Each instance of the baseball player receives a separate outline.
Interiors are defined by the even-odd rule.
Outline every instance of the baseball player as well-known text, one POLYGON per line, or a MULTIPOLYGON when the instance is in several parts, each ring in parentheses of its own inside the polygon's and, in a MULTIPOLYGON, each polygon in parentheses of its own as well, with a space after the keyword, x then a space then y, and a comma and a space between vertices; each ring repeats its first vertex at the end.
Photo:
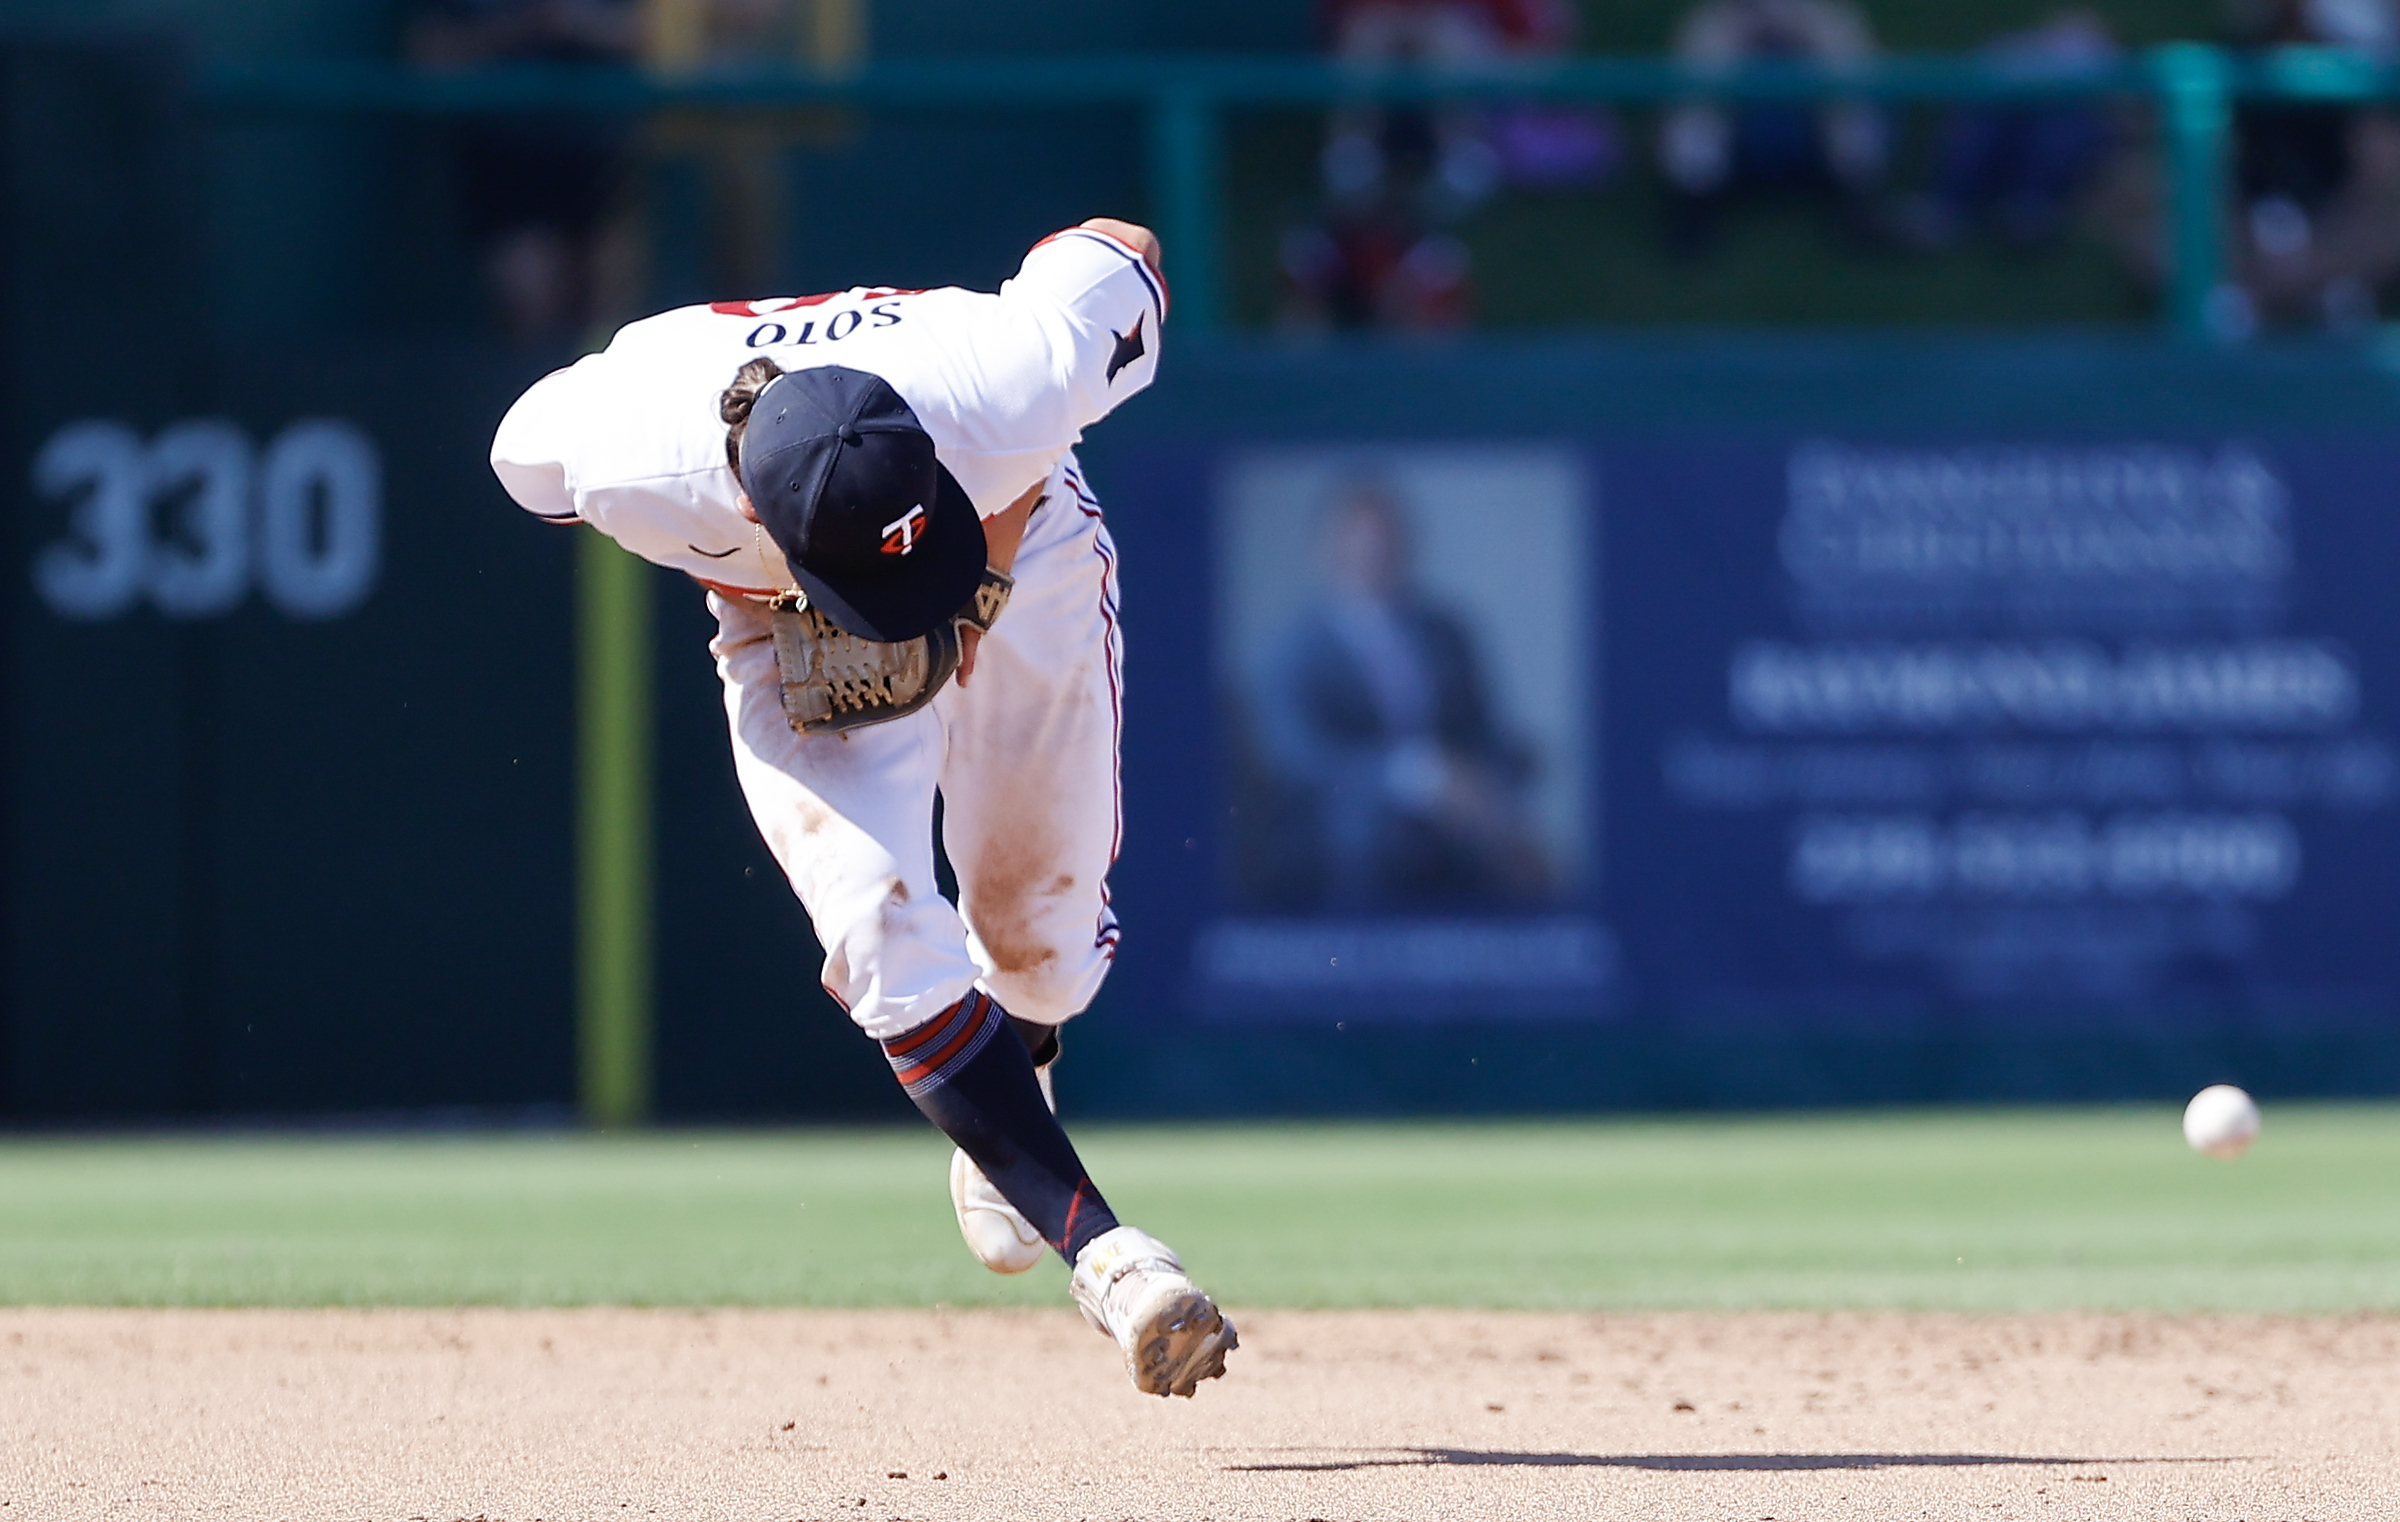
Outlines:
POLYGON ((546 521, 589 524, 647 560, 683 571, 707 586, 737 774, 761 834, 805 907, 825 952, 822 983, 885 1052, 912 1101, 953 1140, 951 1195, 969 1249, 995 1272, 1023 1272, 1053 1248, 1071 1265, 1074 1303, 1122 1348, 1137 1389, 1185 1395, 1222 1372, 1236 1333, 1163 1243, 1116 1220, 1055 1118, 1047 1095, 1060 1025, 1088 1006, 1119 936, 1104 880, 1118 848, 1121 650, 1113 544, 1072 449, 1087 427, 1153 380, 1169 299, 1147 229, 1098 218, 1044 240, 1000 291, 874 289, 677 309, 624 327, 607 348, 535 384, 501 422, 492 465, 517 503, 546 521), (935 795, 959 892, 955 908, 935 888, 935 795))

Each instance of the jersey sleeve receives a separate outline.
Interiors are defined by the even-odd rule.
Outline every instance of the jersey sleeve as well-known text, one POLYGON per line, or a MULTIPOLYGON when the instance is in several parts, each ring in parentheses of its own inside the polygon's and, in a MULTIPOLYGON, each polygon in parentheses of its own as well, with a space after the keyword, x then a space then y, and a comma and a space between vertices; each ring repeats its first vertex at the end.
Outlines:
POLYGON ((1046 305, 1054 311, 1054 346, 1078 427, 1098 421, 1123 400, 1144 389, 1154 380, 1168 304, 1165 285, 1136 250, 1108 233, 1081 227, 1060 232, 1038 244, 1027 256, 1017 276, 1001 288, 1004 299, 1046 305))
POLYGON ((490 459, 493 470, 512 498, 526 511, 547 521, 571 524, 580 516, 567 471, 578 415, 576 400, 584 378, 579 372, 594 361, 588 359, 573 367, 551 373, 528 390, 506 413, 494 438, 490 459))
POLYGON ((1151 382, 1155 374, 1168 296, 1140 254, 1118 239, 1090 229, 1069 229, 1038 245, 995 297, 954 291, 947 396, 911 401, 924 416, 929 402, 946 414, 936 436, 948 465, 984 517, 992 516, 1046 477, 1087 428, 1151 382))

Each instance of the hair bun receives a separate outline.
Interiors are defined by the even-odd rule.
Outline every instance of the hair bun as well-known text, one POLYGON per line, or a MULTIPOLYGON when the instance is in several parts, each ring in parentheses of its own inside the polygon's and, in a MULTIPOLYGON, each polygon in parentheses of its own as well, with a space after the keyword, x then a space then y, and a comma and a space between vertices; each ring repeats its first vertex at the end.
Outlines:
POLYGON ((777 378, 786 372, 774 360, 762 357, 746 362, 737 372, 732 382, 720 395, 718 402, 720 420, 728 425, 727 448, 728 463, 738 474, 740 439, 760 394, 777 378))

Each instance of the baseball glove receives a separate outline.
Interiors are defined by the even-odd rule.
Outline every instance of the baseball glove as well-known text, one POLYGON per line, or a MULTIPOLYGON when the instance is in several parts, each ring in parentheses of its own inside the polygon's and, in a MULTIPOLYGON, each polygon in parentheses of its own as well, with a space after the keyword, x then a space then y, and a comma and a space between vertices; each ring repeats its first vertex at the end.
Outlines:
POLYGON ((783 709, 794 730, 806 734, 835 733, 905 717, 930 703, 957 670, 962 656, 961 623, 988 633, 1008 599, 1014 580, 989 568, 966 607, 922 637, 904 642, 876 642, 844 632, 799 598, 769 604, 783 709))

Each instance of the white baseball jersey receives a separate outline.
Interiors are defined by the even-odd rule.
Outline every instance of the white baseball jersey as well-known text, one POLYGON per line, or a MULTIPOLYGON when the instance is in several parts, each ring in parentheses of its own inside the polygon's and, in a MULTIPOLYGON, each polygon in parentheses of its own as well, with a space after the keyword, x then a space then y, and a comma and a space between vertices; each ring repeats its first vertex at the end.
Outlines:
MULTIPOLYGON (((933 1020, 978 985, 1016 1016, 1057 1024, 1080 1012, 1098 990, 1118 942, 1105 881, 1120 839, 1118 766, 1122 668, 1114 553, 1097 503, 1070 450, 1083 430, 1153 378, 1167 298, 1140 256, 1114 237, 1076 228, 1038 245, 999 294, 859 288, 838 295, 679 309, 624 328, 606 350, 539 382, 507 415, 493 449, 493 466, 518 503, 547 520, 590 523, 636 553, 708 583, 737 776, 765 842, 808 912, 825 953, 821 980, 867 1034, 886 1041, 933 1020), (951 684, 914 715, 838 734, 796 734, 783 713, 769 616, 754 599, 791 585, 774 542, 739 513, 716 398, 744 362, 763 354, 789 369, 835 363, 882 376, 914 410, 942 461, 987 518, 1046 482, 1016 555, 1011 602, 981 644, 972 682, 951 684), (960 897, 954 906, 936 886, 931 821, 936 791, 960 897)), ((728 954, 751 962, 772 949, 736 946, 728 954)))
POLYGON ((1037 244, 999 293, 864 287, 827 295, 686 307, 627 325, 603 351, 541 380, 510 409, 493 444, 492 466, 518 504, 548 521, 589 523, 635 553, 724 590, 762 596, 793 584, 779 548, 736 505, 740 487, 727 464, 718 397, 744 363, 763 355, 789 370, 836 364, 881 376, 908 403, 935 444, 936 454, 985 518, 1000 512, 1051 473, 1088 427, 1154 378, 1167 294, 1138 253, 1111 235, 1077 227, 1037 244))

